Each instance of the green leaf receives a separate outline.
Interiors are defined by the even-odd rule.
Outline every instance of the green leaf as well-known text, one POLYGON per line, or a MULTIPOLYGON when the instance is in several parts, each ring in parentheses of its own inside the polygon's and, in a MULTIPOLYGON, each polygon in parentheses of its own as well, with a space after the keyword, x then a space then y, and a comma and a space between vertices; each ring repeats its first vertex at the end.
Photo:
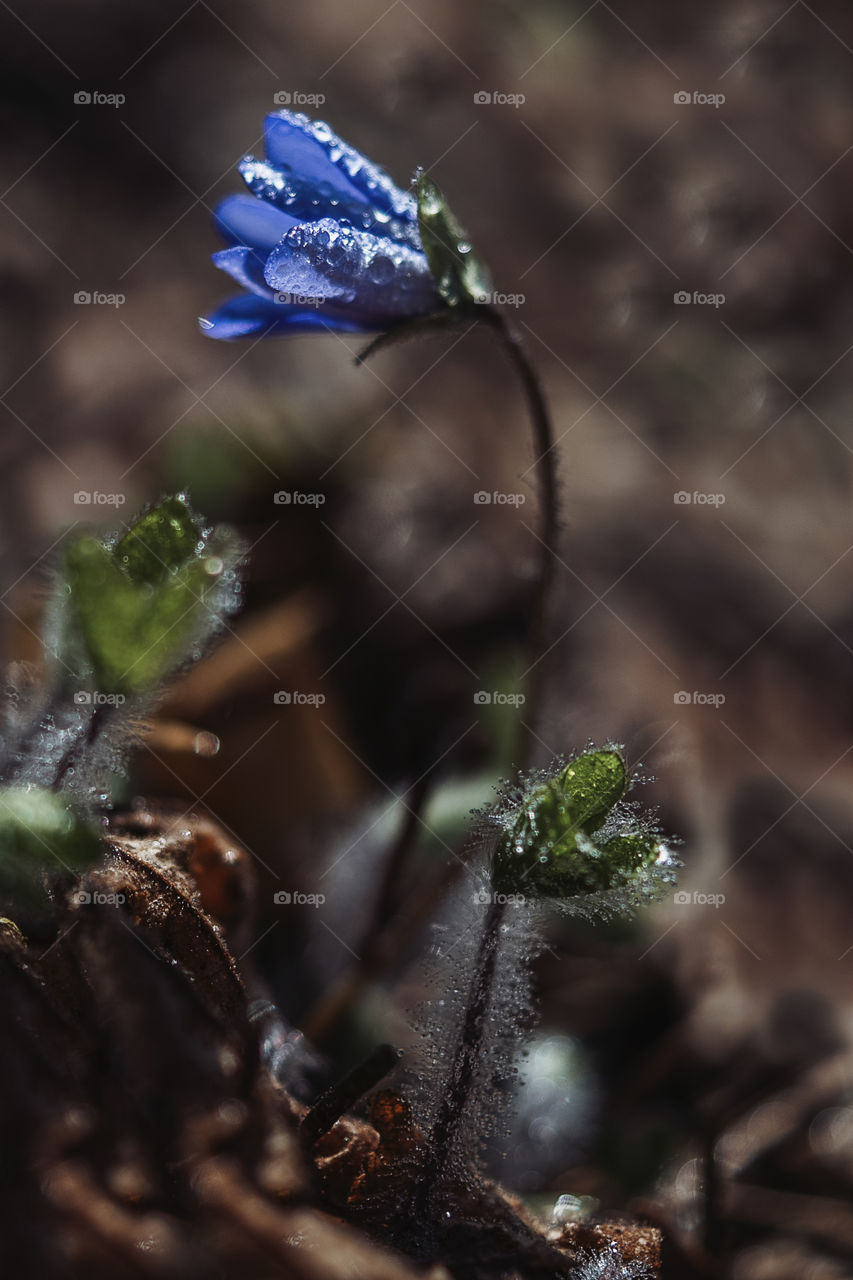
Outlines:
POLYGON ((615 750, 587 751, 570 762, 553 782, 571 813, 573 822, 589 835, 602 825, 611 810, 625 795, 628 785, 627 771, 621 753, 615 750))
POLYGON ((468 236, 457 220, 440 189, 425 173, 420 172, 417 183, 418 219, 421 238, 426 256, 440 294, 449 306, 480 304, 487 301, 492 289, 492 280, 487 267, 475 253, 468 236))
POLYGON ((561 898, 600 893, 631 885, 644 870, 654 865, 661 853, 661 842, 654 834, 630 829, 612 834, 604 841, 594 839, 628 790, 629 781, 622 754, 615 749, 586 751, 568 763, 557 775, 532 790, 520 800, 515 820, 503 833, 494 854, 493 879, 498 891, 561 898))
POLYGON ((618 835, 601 844, 601 852, 610 863, 615 874, 623 874, 631 878, 644 868, 651 868, 658 860, 661 850, 661 839, 653 834, 638 832, 630 834, 618 835))
POLYGON ((100 855, 99 833, 77 813, 69 801, 61 795, 36 786, 0 786, 0 893, 26 905, 34 905, 44 899, 40 873, 77 872, 89 867, 100 855))
MULTIPOLYGON (((225 607, 222 579, 239 555, 234 544, 222 530, 204 538, 183 498, 169 498, 142 516, 113 548, 90 533, 75 538, 65 549, 64 566, 71 634, 101 692, 130 696, 151 690, 191 653, 194 646, 214 627, 225 607)), ((88 674, 77 670, 78 678, 88 674)))
POLYGON ((187 504, 178 496, 166 499, 153 509, 143 515, 119 541, 114 550, 114 557, 133 582, 154 584, 163 581, 167 575, 183 566, 194 556, 200 541, 200 534, 187 504))

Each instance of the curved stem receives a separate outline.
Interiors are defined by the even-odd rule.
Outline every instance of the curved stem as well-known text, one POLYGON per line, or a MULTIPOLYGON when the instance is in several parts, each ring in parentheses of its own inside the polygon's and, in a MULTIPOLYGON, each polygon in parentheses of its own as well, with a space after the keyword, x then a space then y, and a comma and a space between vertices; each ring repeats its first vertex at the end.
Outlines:
POLYGON ((540 547, 539 564, 526 649, 528 688, 526 717, 527 727, 522 724, 519 730, 519 763, 521 768, 529 767, 533 743, 532 739, 533 727, 541 716, 545 674, 543 660, 547 648, 548 614, 556 560, 559 519, 554 430, 541 381, 526 352, 520 335, 509 323, 502 313, 489 305, 481 308, 482 319, 496 332, 520 380, 531 421, 539 493, 540 529, 538 536, 540 547))

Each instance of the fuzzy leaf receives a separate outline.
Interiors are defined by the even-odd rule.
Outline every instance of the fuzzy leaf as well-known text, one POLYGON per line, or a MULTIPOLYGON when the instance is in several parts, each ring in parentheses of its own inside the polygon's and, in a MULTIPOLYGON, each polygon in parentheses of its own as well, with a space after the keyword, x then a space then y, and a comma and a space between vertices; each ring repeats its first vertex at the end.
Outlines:
POLYGON ((80 871, 92 864, 101 852, 98 832, 77 814, 65 797, 45 789, 26 786, 0 786, 0 892, 28 905, 36 904, 43 896, 40 880, 41 872, 80 871))
POLYGON ((133 582, 155 584, 163 581, 168 573, 179 569, 194 557, 200 541, 200 534, 187 505, 180 497, 170 497, 142 516, 128 532, 120 539, 115 548, 114 557, 133 582))
POLYGON ((102 692, 129 696, 149 691, 189 656, 192 647, 217 619, 216 599, 224 570, 238 558, 234 544, 219 530, 204 539, 182 498, 170 498, 144 515, 113 548, 89 533, 76 538, 66 549, 64 569, 73 629, 102 692))
POLYGON ((559 898, 598 893, 630 885, 642 871, 657 862, 661 843, 653 834, 633 831, 615 832, 602 842, 594 839, 628 789, 628 776, 621 753, 612 749, 584 752, 566 765, 559 774, 534 789, 520 804, 515 822, 503 833, 494 855, 494 884, 498 890, 559 898))

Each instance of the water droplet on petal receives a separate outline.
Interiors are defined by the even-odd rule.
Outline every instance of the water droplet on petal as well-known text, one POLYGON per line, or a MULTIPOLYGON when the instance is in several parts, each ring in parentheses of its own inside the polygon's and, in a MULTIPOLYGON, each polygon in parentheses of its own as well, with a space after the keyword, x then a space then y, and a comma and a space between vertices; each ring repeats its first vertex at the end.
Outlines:
POLYGON ((381 284, 386 283, 393 277, 395 270, 393 262, 387 257, 383 256, 378 256, 373 260, 368 269, 368 276, 374 283, 381 284))

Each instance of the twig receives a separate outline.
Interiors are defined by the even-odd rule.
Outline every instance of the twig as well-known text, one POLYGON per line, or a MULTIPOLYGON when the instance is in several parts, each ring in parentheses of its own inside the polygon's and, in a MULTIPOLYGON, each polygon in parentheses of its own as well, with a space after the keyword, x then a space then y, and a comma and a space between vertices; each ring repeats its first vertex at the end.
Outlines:
POLYGON ((340 1117, 351 1110, 361 1097, 375 1087, 401 1059, 403 1052, 389 1044, 381 1044, 360 1064, 322 1094, 315 1102, 302 1119, 299 1126, 300 1135, 308 1145, 312 1145, 335 1124, 340 1117))

